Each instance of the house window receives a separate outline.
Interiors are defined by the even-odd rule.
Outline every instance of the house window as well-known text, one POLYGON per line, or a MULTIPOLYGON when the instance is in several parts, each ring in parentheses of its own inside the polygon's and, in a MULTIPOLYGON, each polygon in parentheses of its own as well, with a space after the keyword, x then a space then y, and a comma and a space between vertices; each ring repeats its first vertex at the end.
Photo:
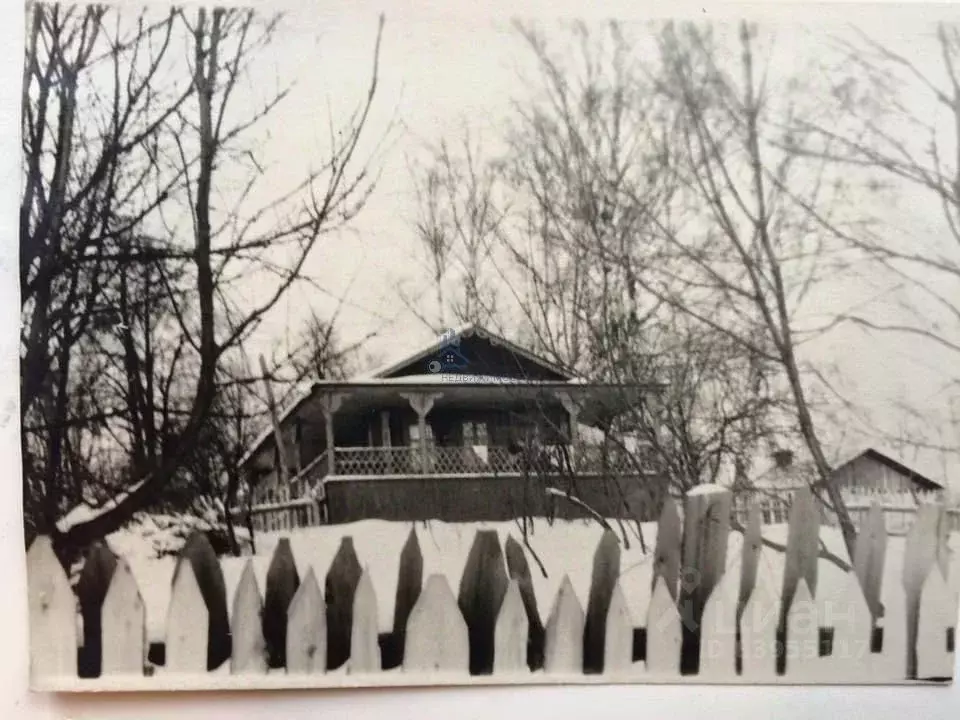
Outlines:
POLYGON ((486 423, 482 422, 463 422, 463 438, 465 446, 483 446, 488 444, 487 431, 486 423))

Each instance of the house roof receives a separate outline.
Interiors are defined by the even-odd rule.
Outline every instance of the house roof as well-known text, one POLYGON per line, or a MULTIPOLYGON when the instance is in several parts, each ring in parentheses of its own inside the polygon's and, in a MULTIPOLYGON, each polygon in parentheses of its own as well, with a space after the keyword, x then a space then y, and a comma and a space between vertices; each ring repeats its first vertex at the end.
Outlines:
POLYGON ((834 473, 863 457, 868 457, 911 479, 915 483, 926 489, 943 489, 943 484, 924 475, 882 452, 872 447, 870 447, 834 467, 834 473))
MULTIPOLYGON (((794 462, 786 468, 781 468, 774 464, 756 476, 752 482, 754 486, 761 488, 777 487, 782 488, 807 484, 816 478, 816 469, 811 459, 807 459, 794 462)), ((868 457, 911 479, 914 483, 924 489, 942 489, 942 484, 922 474, 874 447, 867 447, 833 466, 832 473, 837 472, 863 457, 868 457)))
POLYGON ((452 343, 458 344, 462 338, 479 337, 485 339, 495 345, 502 347, 509 352, 532 363, 547 372, 567 381, 573 380, 575 376, 572 372, 508 340, 500 335, 473 323, 469 323, 449 331, 439 340, 434 340, 412 352, 380 368, 361 379, 385 379, 393 377, 405 369, 409 368, 432 354, 437 353, 444 347, 452 343))
MULTIPOLYGON (((436 340, 370 373, 355 377, 346 382, 327 380, 315 382, 301 391, 281 411, 278 419, 281 426, 292 416, 296 415, 318 392, 331 391, 339 389, 375 391, 377 386, 399 388, 444 384, 464 388, 477 387, 496 388, 509 386, 560 390, 566 387, 579 388, 583 391, 600 388, 606 391, 646 391, 662 389, 662 384, 654 383, 642 384, 592 383, 575 376, 571 372, 500 336, 471 322, 446 333, 440 340, 436 340), (468 373, 444 373, 402 372, 406 370, 416 370, 416 364, 450 345, 451 340, 472 337, 481 338, 542 370, 542 379, 468 373)), ((268 425, 257 437, 238 463, 245 466, 253 456, 261 450, 274 433, 272 425, 268 425)))

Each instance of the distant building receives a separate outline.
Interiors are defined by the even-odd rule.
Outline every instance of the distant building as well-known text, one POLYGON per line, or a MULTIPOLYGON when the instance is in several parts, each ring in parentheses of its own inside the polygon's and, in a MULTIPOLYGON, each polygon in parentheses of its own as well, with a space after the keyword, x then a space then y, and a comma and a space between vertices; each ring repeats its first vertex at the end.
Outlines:
POLYGON ((652 519, 658 511, 665 483, 657 482, 653 471, 637 462, 637 454, 600 453, 580 436, 580 428, 594 427, 659 391, 657 386, 584 382, 563 368, 480 327, 469 325, 370 375, 346 382, 318 381, 279 417, 287 480, 281 480, 281 451, 272 428, 261 434, 240 463, 255 528, 280 529, 295 524, 337 523, 369 518, 396 520, 440 519, 449 521, 504 520, 524 515, 577 517, 594 510, 603 516, 652 519))
MULTIPOLYGON (((925 491, 942 491, 942 485, 880 451, 873 448, 867 448, 833 468, 830 480, 844 489, 858 490, 872 490, 894 492, 925 491)), ((761 491, 788 491, 817 481, 818 475, 811 460, 796 462, 792 451, 782 450, 774 453, 772 467, 754 477, 751 486, 761 491)))

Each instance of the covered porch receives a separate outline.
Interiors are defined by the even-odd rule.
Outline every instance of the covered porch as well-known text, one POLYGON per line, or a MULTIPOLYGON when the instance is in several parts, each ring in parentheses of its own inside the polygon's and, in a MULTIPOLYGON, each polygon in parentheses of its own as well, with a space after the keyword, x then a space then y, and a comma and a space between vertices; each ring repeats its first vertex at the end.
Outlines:
MULTIPOLYGON (((406 377, 367 383, 318 383, 296 411, 298 425, 289 483, 280 483, 267 459, 262 470, 274 480, 254 486, 253 515, 266 521, 261 529, 271 529, 280 506, 286 506, 306 524, 345 521, 335 509, 353 503, 342 495, 349 491, 354 499, 375 492, 381 499, 375 516, 383 516, 383 504, 405 485, 427 505, 441 491, 425 480, 440 480, 455 493, 458 488, 478 494, 493 492, 496 481, 522 478, 640 476, 653 470, 639 462, 636 453, 625 453, 612 444, 603 450, 580 440, 579 426, 600 426, 645 398, 648 388, 563 382, 487 381, 471 376, 442 376, 406 377), (475 488, 467 480, 483 480, 475 488), (341 496, 341 502, 330 502, 332 496, 341 496)), ((517 507, 501 510, 500 515, 521 511, 517 507)))

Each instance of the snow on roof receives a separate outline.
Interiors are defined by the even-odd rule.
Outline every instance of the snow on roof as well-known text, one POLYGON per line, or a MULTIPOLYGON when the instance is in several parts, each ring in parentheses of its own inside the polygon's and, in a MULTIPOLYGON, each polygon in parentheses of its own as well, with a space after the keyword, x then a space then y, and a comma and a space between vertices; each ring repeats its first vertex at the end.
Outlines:
MULTIPOLYGON (((554 385, 563 384, 569 381, 552 381, 478 374, 456 373, 440 373, 409 375, 391 378, 373 377, 352 381, 359 384, 368 385, 420 385, 443 384, 508 384, 531 385, 541 384, 554 385)), ((327 384, 338 385, 344 384, 333 381, 326 382, 322 381, 317 385, 327 384)))

